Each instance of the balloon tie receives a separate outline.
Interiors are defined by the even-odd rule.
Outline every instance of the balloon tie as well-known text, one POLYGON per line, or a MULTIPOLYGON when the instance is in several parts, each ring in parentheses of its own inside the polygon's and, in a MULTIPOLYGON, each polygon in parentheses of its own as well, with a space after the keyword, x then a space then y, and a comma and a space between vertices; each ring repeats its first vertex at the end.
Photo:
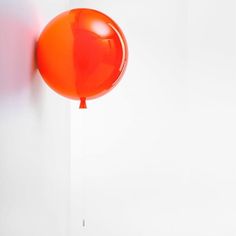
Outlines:
POLYGON ((78 108, 82 109, 86 109, 87 107, 86 102, 86 98, 80 98, 80 107, 78 108))

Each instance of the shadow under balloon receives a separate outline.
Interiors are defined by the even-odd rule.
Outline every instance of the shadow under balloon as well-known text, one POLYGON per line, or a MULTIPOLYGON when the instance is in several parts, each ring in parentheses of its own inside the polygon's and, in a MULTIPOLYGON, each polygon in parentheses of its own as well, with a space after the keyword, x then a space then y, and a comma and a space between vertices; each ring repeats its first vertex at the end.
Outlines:
POLYGON ((35 46, 39 29, 39 25, 37 15, 33 5, 27 0, 9 0, 0 2, 0 104, 7 102, 14 103, 23 98, 36 102, 39 100, 41 88, 39 80, 36 75, 35 46))

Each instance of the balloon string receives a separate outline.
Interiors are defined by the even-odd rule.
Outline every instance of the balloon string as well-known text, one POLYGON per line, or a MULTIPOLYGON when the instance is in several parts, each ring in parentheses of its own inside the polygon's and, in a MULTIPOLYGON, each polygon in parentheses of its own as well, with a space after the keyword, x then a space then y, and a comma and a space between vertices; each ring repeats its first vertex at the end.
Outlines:
POLYGON ((80 98, 80 107, 78 108, 82 109, 86 109, 87 107, 86 102, 86 98, 80 98))

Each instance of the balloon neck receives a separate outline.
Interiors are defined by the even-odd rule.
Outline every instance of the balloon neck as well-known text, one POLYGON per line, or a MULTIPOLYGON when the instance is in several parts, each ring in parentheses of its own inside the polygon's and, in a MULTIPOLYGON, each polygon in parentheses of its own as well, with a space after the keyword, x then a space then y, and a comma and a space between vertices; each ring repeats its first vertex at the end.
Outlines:
POLYGON ((86 109, 87 107, 86 102, 86 98, 80 98, 80 107, 78 108, 82 109, 86 109))

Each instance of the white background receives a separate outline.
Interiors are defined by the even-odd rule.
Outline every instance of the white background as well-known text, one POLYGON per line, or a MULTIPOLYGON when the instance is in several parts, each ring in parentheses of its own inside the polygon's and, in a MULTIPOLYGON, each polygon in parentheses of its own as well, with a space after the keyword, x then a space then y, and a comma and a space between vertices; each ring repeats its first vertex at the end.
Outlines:
POLYGON ((68 236, 69 194, 69 160, 70 150, 69 141, 70 137, 69 112, 69 102, 63 99, 46 87, 39 75, 35 70, 34 49, 38 35, 47 22, 66 7, 66 2, 62 0, 0 0, 0 236, 68 236))
POLYGON ((88 7, 98 9, 111 16, 121 27, 126 35, 129 46, 129 61, 127 70, 122 81, 111 93, 99 99, 88 102, 88 110, 78 110, 78 103, 73 103, 71 112, 72 132, 71 189, 71 236, 80 235, 95 236, 158 236, 197 236, 201 235, 208 236, 236 235, 236 150, 235 146, 236 134, 236 2, 232 0, 178 0, 144 0, 81 1, 71 0, 71 7, 88 7), (81 227, 84 218, 86 227, 81 227))

